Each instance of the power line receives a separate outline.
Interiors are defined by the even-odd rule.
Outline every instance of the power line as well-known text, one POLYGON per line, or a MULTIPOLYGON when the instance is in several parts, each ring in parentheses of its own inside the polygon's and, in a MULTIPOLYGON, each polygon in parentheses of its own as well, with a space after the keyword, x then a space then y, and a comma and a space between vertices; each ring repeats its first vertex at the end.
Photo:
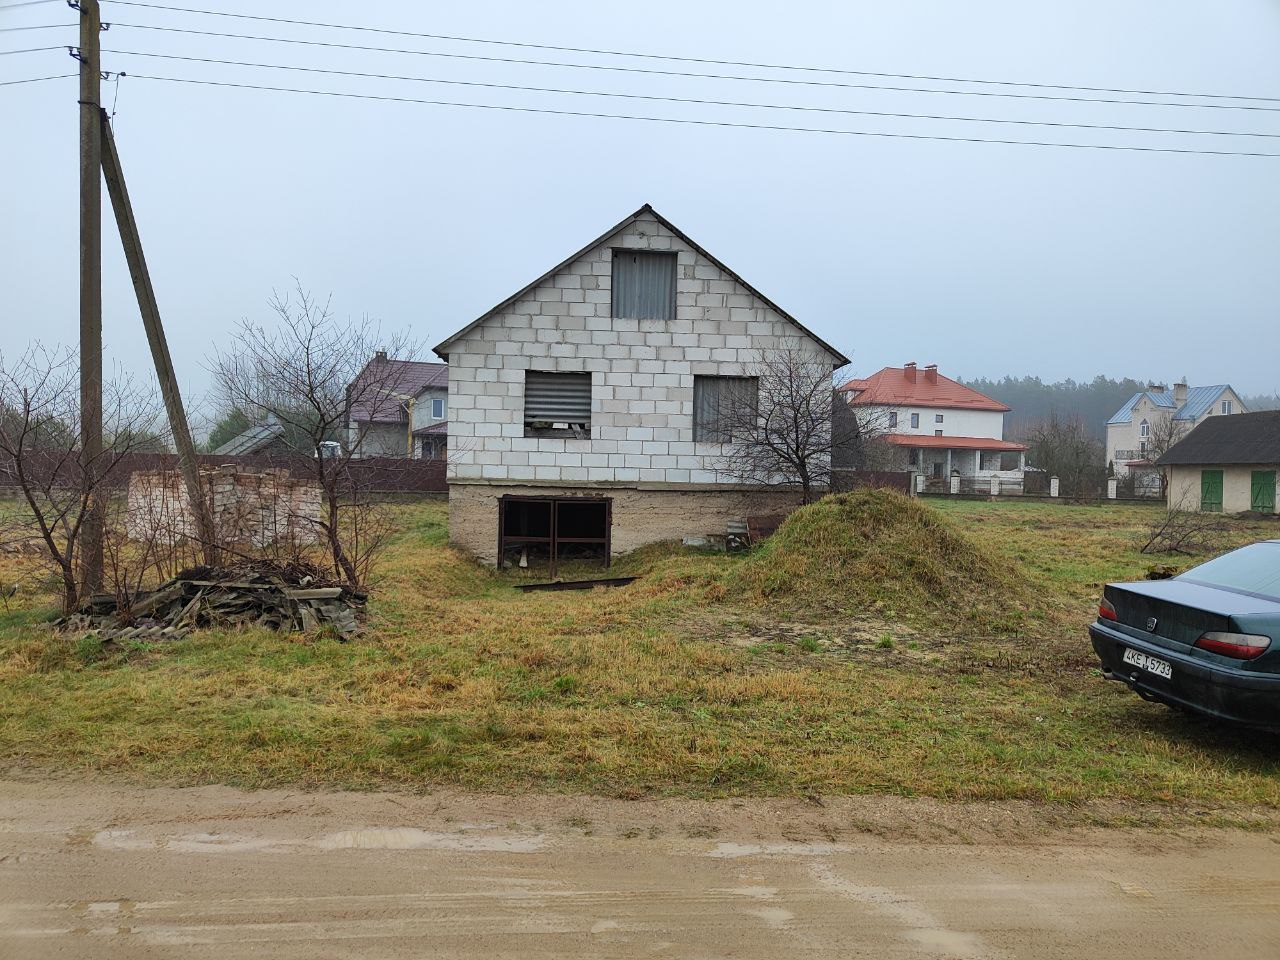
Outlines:
POLYGON ((54 29, 72 27, 77 25, 73 23, 63 23, 59 24, 50 24, 26 26, 10 27, 0 28, 0 33, 15 32, 35 30, 54 29))
POLYGON ((635 67, 574 63, 382 47, 312 40, 220 32, 178 27, 124 23, 114 20, 113 27, 235 39, 250 40, 339 49, 424 56, 452 59, 678 77, 754 82, 814 87, 870 90, 1069 102, 1280 112, 1280 107, 1272 107, 1232 104, 1200 104, 1165 101, 1131 100, 1004 92, 948 90, 885 85, 694 72, 635 67))
POLYGON ((0 7, 0 13, 15 9, 43 4, 49 2, 57 2, 57 0, 25 0, 25 2, 13 3, 0 7))
POLYGON ((385 28, 265 16, 174 6, 130 0, 111 0, 116 5, 264 22, 365 32, 379 34, 604 56, 614 56, 712 65, 806 72, 815 72, 897 79, 1023 87, 1151 96, 1172 96, 1223 99, 1241 99, 1280 102, 1280 97, 1265 97, 1224 94, 1213 94, 1016 81, 877 72, 848 69, 644 53, 597 48, 566 46, 427 33, 385 28))
POLYGON ((947 142, 984 143, 1010 145, 1153 153, 1280 158, 1280 153, 1245 151, 1208 150, 1196 148, 1157 147, 1037 141, 900 133, 893 133, 682 118, 662 117, 462 102, 331 91, 139 74, 130 71, 130 78, 251 90, 305 94, 363 100, 419 104, 509 112, 595 118, 772 131, 947 142))
POLYGON ((0 85, 11 85, 37 82, 54 79, 61 79, 79 76, 74 73, 72 74, 67 74, 30 78, 7 81, 0 81, 0 85))
POLYGON ((270 69, 351 77, 417 82, 515 91, 615 98, 707 106, 722 106, 757 109, 796 111, 893 118, 1023 125, 1122 132, 1280 138, 1280 133, 1260 133, 1233 131, 1088 124, 1061 122, 908 113, 690 98, 509 84, 363 72, 256 62, 217 59, 150 52, 112 49, 102 51, 114 55, 135 56, 220 65, 270 69))
POLYGON ((29 48, 13 50, 0 50, 0 56, 50 51, 53 50, 61 50, 66 49, 65 45, 56 45, 37 48, 29 48))

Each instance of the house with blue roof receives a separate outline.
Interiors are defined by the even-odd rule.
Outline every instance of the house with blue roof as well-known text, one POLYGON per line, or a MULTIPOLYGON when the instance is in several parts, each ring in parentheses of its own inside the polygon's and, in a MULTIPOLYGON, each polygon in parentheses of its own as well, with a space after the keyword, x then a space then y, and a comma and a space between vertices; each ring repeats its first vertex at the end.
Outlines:
POLYGON ((1163 485, 1155 461, 1200 423, 1212 416, 1222 416, 1247 412, 1239 396, 1229 384, 1190 386, 1183 380, 1170 388, 1162 384, 1149 384, 1147 389, 1134 394, 1108 421, 1106 431, 1106 452, 1109 469, 1120 479, 1133 478, 1137 494, 1162 495, 1163 485))

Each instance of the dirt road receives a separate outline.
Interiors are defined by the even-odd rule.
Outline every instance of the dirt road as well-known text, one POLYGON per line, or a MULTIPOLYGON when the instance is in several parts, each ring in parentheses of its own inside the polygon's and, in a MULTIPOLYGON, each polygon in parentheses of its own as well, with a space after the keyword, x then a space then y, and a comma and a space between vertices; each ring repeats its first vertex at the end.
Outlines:
POLYGON ((36 783, 0 781, 0 957, 186 958, 623 957, 1114 958, 1271 957, 1280 955, 1280 845, 1272 834, 1204 831, 1043 832, 1043 810, 871 799, 692 802, 617 801, 549 796, 510 798, 441 793, 432 795, 240 792, 225 788, 149 789, 72 782, 36 783))

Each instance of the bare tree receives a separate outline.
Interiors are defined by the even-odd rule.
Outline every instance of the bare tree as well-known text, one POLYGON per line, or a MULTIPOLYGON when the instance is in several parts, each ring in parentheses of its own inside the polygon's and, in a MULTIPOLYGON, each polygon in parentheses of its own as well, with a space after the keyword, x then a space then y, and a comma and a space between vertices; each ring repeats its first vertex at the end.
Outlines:
POLYGON ((1025 436, 1029 446, 1028 459, 1031 466, 1059 478, 1062 494, 1069 497, 1083 497, 1099 493, 1105 477, 1105 454, 1102 444, 1091 435, 1083 419, 1077 416, 1063 418, 1053 411, 1049 417, 1034 424, 1025 436))
POLYGON ((803 349, 800 344, 785 341, 776 348, 757 351, 743 367, 742 376, 706 378, 695 382, 695 440, 721 443, 721 452, 709 458, 715 472, 747 485, 799 488, 803 503, 811 503, 817 492, 831 487, 833 458, 838 448, 858 437, 860 427, 856 418, 837 417, 835 403, 844 402, 834 391, 833 367, 828 356, 803 349))
MULTIPOLYGON (((1154 464, 1189 433, 1187 421, 1175 419, 1170 413, 1162 413, 1149 423, 1149 433, 1146 443, 1145 458, 1154 464)), ((1166 495, 1168 479, 1165 470, 1159 470, 1161 496, 1166 495)))
POLYGON ((836 441, 833 445, 833 471, 892 471, 897 465, 897 450, 885 438, 892 432, 890 410, 880 405, 851 405, 847 392, 836 390, 833 400, 833 430, 836 441))
POLYGON ((222 408, 241 410, 257 423, 273 417, 305 452, 306 468, 320 486, 323 503, 317 531, 330 557, 334 574, 354 588, 365 582, 370 561, 389 533, 379 504, 350 462, 361 454, 369 423, 384 412, 403 410, 409 386, 403 366, 385 358, 413 359, 414 345, 403 335, 384 337, 378 325, 367 317, 356 320, 335 320, 328 302, 320 303, 299 285, 292 295, 274 294, 269 302, 277 320, 269 327, 245 320, 240 323, 235 347, 215 353, 210 364, 222 408))
POLYGON ((154 393, 126 378, 117 377, 103 386, 104 450, 100 456, 86 460, 80 454, 77 426, 79 421, 78 364, 75 351, 34 345, 12 361, 0 356, 0 485, 16 491, 24 506, 0 523, 0 542, 21 547, 36 542, 60 582, 64 612, 75 611, 83 598, 84 585, 80 579, 79 562, 85 520, 93 511, 105 515, 109 502, 124 483, 128 459, 134 454, 163 444, 163 423, 154 393))

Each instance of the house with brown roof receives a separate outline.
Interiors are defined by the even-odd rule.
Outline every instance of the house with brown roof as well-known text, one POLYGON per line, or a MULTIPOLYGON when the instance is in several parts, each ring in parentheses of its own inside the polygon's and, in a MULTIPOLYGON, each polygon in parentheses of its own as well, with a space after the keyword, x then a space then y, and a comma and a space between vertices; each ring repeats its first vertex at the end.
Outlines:
POLYGON ((449 371, 445 363, 391 359, 381 349, 363 368, 353 384, 371 381, 377 384, 377 390, 348 389, 348 395, 360 398, 349 405, 347 420, 348 442, 358 457, 443 457, 447 435, 449 371))
POLYGON ((1003 439, 1004 417, 1010 407, 940 374, 935 364, 919 368, 914 361, 899 367, 887 367, 867 378, 851 380, 838 389, 846 395, 850 406, 868 431, 881 436, 892 452, 891 469, 911 471, 936 485, 953 476, 974 481, 996 479, 1020 483, 1025 465, 1026 445, 1003 439))

